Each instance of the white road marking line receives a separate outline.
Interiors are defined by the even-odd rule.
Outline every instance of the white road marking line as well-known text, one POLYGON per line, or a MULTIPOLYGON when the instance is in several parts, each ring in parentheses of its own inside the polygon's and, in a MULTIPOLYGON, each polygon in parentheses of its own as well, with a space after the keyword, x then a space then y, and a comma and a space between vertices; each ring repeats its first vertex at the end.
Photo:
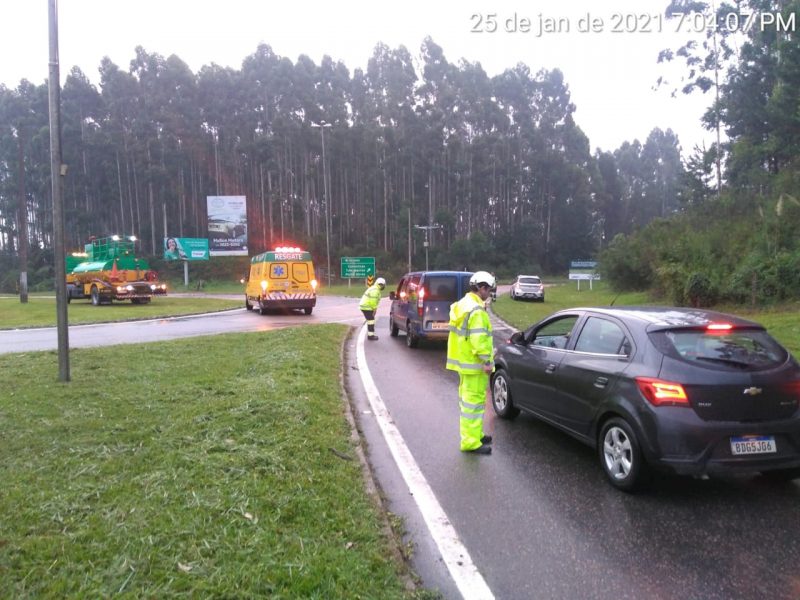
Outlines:
POLYGON ((367 365, 364 349, 366 326, 362 326, 357 341, 357 363, 364 388, 374 415, 395 461, 421 513, 451 575, 464 600, 489 600, 495 597, 473 563, 469 554, 418 466, 382 400, 367 365))

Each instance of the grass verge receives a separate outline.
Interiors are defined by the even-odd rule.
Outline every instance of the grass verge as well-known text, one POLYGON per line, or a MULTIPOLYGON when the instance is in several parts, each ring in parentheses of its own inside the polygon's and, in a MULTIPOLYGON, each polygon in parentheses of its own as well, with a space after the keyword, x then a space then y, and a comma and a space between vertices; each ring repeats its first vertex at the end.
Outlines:
POLYGON ((42 374, 54 371, 55 352, 2 354, 0 364, 5 381, 0 403, 0 457, 0 597, 149 597, 412 598, 381 525, 380 512, 367 495, 358 462, 354 458, 339 385, 340 354, 346 326, 319 325, 261 333, 213 336, 157 343, 71 351, 72 383, 60 384, 42 374))
MULTIPOLYGON (((136 320, 210 312, 244 307, 243 300, 185 297, 155 297, 148 305, 135 305, 129 302, 116 302, 110 305, 92 306, 90 302, 83 300, 71 302, 68 306, 68 320, 70 324, 82 324, 106 322, 136 320)), ((55 297, 30 296, 26 304, 20 304, 18 297, 0 297, 0 329, 56 326, 56 302, 55 297)))
MULTIPOLYGON (((526 301, 513 301, 507 293, 500 295, 491 308, 501 318, 518 329, 525 329, 545 317, 559 310, 582 306, 609 306, 612 302, 616 306, 651 305, 656 304, 669 305, 669 302, 654 300, 646 292, 616 293, 610 290, 605 282, 593 282, 592 291, 588 287, 588 282, 581 282, 581 290, 577 291, 577 283, 573 281, 545 287, 545 303, 526 301)), ((797 357, 800 357, 800 303, 794 303, 760 309, 738 306, 717 306, 714 310, 735 314, 762 324, 771 334, 797 357)))

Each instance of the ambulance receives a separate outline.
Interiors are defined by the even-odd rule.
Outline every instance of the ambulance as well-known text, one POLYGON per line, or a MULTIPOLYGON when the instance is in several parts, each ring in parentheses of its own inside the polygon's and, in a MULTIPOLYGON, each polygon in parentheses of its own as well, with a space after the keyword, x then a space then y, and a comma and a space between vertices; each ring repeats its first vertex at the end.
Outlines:
POLYGON ((310 316, 316 303, 316 292, 317 286, 311 254, 297 247, 279 247, 250 258, 250 268, 245 287, 245 305, 248 310, 258 309, 262 316, 271 310, 300 309, 310 316))

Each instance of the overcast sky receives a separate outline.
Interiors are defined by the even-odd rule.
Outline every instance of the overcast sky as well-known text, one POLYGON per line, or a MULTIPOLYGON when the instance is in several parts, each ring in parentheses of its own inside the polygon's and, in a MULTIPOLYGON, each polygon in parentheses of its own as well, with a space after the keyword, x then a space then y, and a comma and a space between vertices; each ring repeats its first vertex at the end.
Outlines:
MULTIPOLYGON (((393 47, 404 45, 418 61, 422 40, 430 35, 453 64, 462 59, 480 63, 491 77, 522 61, 532 70, 560 68, 564 73, 576 109, 575 120, 588 136, 592 149, 614 150, 625 141, 644 140, 654 127, 676 131, 686 154, 697 144, 711 144, 711 136, 701 128, 699 119, 712 98, 705 96, 671 98, 667 89, 652 90, 658 76, 668 74, 666 66, 655 63, 659 49, 675 46, 691 32, 685 28, 676 34, 676 22, 657 19, 664 11, 667 0, 469 0, 462 2, 407 0, 392 2, 348 0, 318 2, 298 0, 226 0, 217 3, 198 0, 62 0, 58 3, 61 82, 73 66, 78 65, 94 83, 99 83, 97 69, 104 55, 126 70, 138 44, 165 57, 175 53, 196 73, 203 65, 212 63, 235 68, 262 42, 269 44, 275 53, 295 61, 300 54, 307 54, 318 64, 326 53, 351 69, 364 68, 378 41, 393 47), (524 19, 528 19, 529 31, 523 33, 524 19)), ((48 0, 0 0, 3 16, 0 22, 0 83, 14 89, 23 77, 39 84, 48 76, 48 0)))

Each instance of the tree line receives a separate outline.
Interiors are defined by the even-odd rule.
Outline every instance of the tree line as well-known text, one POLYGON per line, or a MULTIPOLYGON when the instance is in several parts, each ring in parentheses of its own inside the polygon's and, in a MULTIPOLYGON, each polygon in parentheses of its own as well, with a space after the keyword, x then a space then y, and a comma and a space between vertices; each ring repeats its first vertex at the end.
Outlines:
MULTIPOLYGON (((375 255, 388 271, 424 265, 425 226, 441 225, 428 231, 431 267, 487 266, 499 272, 566 270, 570 259, 593 257, 619 234, 630 235, 656 218, 667 217, 712 196, 707 155, 699 154, 684 165, 678 138, 671 130, 654 129, 644 142, 631 141, 612 151, 590 150, 590 141, 576 123, 568 85, 559 69, 533 72, 521 62, 490 78, 478 62, 448 62, 443 49, 428 37, 415 57, 404 47, 377 45, 364 71, 324 57, 319 65, 304 55, 294 62, 262 44, 235 69, 209 64, 194 74, 178 56, 163 57, 138 46, 127 70, 103 58, 98 87, 78 68, 70 69, 61 93, 63 162, 68 166, 64 194, 68 249, 80 248, 90 235, 137 234, 144 254, 159 255, 163 236, 206 237, 206 195, 247 195, 250 248, 253 253, 282 244, 301 244, 323 257, 329 235, 333 265, 341 255, 375 255)), ((45 276, 52 243, 47 85, 22 80, 14 90, 0 85, 0 255, 6 275, 0 284, 5 290, 11 285, 23 235, 45 276)))
POLYGON ((707 92, 712 96, 703 121, 708 129, 717 132, 717 142, 706 151, 693 154, 685 165, 690 184, 684 210, 667 220, 657 219, 632 234, 618 235, 600 255, 606 276, 620 289, 651 289, 675 303, 702 306, 723 302, 758 304, 795 300, 800 294, 800 86, 800 2, 793 0, 747 0, 735 4, 673 0, 667 10, 667 15, 702 14, 707 21, 718 23, 701 38, 662 52, 661 60, 678 60, 684 65, 684 77, 675 87, 684 93, 707 92), (747 28, 730 27, 731 23, 750 24, 747 28))

